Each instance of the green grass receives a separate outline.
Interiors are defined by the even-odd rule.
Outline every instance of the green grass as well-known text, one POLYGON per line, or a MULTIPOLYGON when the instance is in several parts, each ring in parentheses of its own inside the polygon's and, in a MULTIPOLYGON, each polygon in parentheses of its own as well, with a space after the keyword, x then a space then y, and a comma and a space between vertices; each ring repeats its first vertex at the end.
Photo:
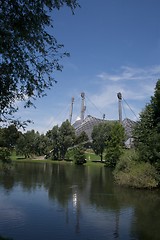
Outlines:
MULTIPOLYGON (((14 159, 13 162, 19 162, 34 163, 44 163, 59 164, 74 164, 73 161, 59 160, 54 161, 56 160, 45 159, 43 160, 27 159, 14 159)), ((90 160, 91 161, 87 161, 84 165, 85 166, 103 166, 106 164, 103 162, 94 162, 90 160)))
POLYGON ((89 161, 93 161, 100 160, 100 156, 96 155, 93 151, 89 149, 90 150, 85 151, 85 155, 87 160, 89 161))
MULTIPOLYGON (((58 164, 56 163, 61 164, 70 164, 74 162, 72 161, 61 160, 57 160, 55 161, 56 160, 46 159, 40 159, 40 161, 37 157, 37 159, 33 158, 29 158, 25 159, 25 157, 21 155, 16 155, 16 153, 17 152, 13 151, 11 157, 12 161, 15 162, 24 162, 33 163, 31 162, 38 163, 49 163, 58 164)), ((83 165, 88 166, 98 166, 98 165, 102 166, 105 164, 98 161, 100 161, 100 157, 93 152, 94 151, 90 149, 86 151, 85 154, 87 162, 83 165)))

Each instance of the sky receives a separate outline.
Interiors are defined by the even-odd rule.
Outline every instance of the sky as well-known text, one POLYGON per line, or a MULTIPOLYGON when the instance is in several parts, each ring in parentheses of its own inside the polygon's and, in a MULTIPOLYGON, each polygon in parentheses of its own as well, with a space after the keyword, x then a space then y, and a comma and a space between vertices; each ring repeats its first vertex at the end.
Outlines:
POLYGON ((127 117, 133 120, 139 119, 139 114, 149 102, 151 97, 154 93, 155 84, 160 77, 160 0, 78 0, 81 7, 76 9, 74 16, 69 8, 64 7, 58 11, 54 11, 51 16, 53 20, 54 28, 51 33, 55 36, 59 43, 64 43, 64 51, 70 52, 70 57, 65 57, 60 62, 63 66, 63 72, 53 72, 53 75, 57 82, 51 90, 47 91, 47 96, 35 101, 36 109, 32 108, 26 109, 20 108, 19 115, 24 120, 29 119, 35 122, 27 126, 26 130, 33 129, 41 133, 45 133, 57 124, 60 126, 62 122, 69 118, 71 102, 71 98, 74 97, 72 124, 80 116, 81 100, 81 92, 85 92, 85 101, 86 109, 85 116, 90 115, 101 119, 105 113, 105 119, 118 119, 118 104, 117 93, 121 92, 123 97, 122 106, 123 106, 122 115, 123 119, 127 117))

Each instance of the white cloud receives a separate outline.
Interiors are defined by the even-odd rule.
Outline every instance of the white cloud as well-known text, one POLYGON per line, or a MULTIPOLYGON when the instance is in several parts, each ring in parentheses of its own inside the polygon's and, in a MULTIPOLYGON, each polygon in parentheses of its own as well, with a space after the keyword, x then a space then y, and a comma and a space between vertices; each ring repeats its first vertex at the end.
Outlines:
POLYGON ((156 65, 158 66, 155 66, 147 68, 134 68, 126 66, 122 66, 116 73, 112 73, 112 74, 105 72, 103 72, 97 75, 97 76, 103 80, 112 81, 114 82, 119 81, 127 81, 134 80, 143 81, 152 80, 156 78, 157 79, 160 75, 160 65, 156 65))
POLYGON ((117 101, 118 103, 117 96, 117 92, 121 92, 124 100, 128 103, 129 107, 125 106, 126 113, 130 111, 128 110, 132 110, 132 115, 131 112, 126 114, 133 118, 131 119, 135 119, 135 115, 138 116, 141 111, 149 101, 151 96, 154 92, 155 85, 157 80, 160 75, 160 66, 155 66, 148 68, 134 68, 126 66, 122 66, 118 71, 111 73, 107 73, 109 72, 98 74, 98 78, 105 80, 100 82, 99 83, 100 88, 96 90, 96 94, 89 94, 89 97, 101 111, 106 112, 109 117, 113 118, 117 118, 117 107, 118 109, 117 101), (133 111, 135 114, 134 116, 133 111))

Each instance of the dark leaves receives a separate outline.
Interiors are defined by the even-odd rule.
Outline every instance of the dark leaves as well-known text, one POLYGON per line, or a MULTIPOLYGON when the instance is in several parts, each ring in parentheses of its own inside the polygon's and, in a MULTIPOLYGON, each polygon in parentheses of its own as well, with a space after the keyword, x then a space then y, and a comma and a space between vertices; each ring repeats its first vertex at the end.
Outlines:
POLYGON ((77 0, 35 0, 7 0, 1 1, 0 10, 0 32, 1 36, 0 43, 0 108, 1 122, 6 121, 7 115, 13 114, 17 109, 15 102, 21 100, 26 102, 25 106, 32 106, 32 100, 37 97, 41 97, 45 95, 45 90, 51 88, 54 84, 56 82, 53 75, 55 70, 57 71, 61 71, 62 67, 59 63, 60 59, 65 56, 69 56, 69 54, 61 51, 63 45, 58 43, 54 36, 50 35, 46 30, 46 27, 53 27, 49 12, 55 8, 60 9, 60 7, 67 5, 73 11, 78 5, 77 0))

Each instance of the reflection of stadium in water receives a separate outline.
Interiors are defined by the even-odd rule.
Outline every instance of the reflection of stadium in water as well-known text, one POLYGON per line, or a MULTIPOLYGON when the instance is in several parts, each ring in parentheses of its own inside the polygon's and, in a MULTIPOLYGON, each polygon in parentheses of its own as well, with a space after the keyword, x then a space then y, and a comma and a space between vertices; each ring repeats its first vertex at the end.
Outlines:
POLYGON ((72 188, 73 190, 72 197, 73 213, 73 215, 74 213, 76 217, 75 226, 75 231, 77 234, 80 230, 80 197, 78 193, 78 186, 76 185, 72 188))

